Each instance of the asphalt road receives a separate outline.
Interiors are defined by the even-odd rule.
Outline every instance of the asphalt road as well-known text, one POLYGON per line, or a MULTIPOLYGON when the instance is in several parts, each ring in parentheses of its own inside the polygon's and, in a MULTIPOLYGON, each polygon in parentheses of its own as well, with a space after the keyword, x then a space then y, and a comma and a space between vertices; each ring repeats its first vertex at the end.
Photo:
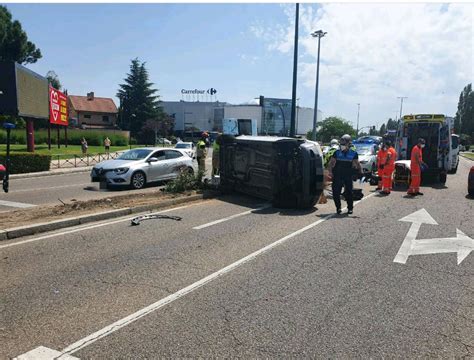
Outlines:
MULTIPOLYGON (((61 204, 61 201, 65 202, 69 202, 74 199, 81 201, 94 199, 107 198, 119 195, 138 193, 145 193, 154 191, 159 184, 151 184, 147 188, 139 190, 130 190, 126 188, 108 190, 106 189, 99 189, 99 183, 92 183, 90 179, 90 171, 85 172, 37 177, 32 178, 14 179, 10 179, 10 189, 9 193, 0 192, 0 212, 12 211, 25 208, 42 205, 61 204)), ((211 168, 212 155, 209 155, 206 160, 207 169, 211 168)))
MULTIPOLYGON (((40 346, 83 359, 217 357, 411 358, 415 357, 470 358, 474 357, 474 253, 467 253, 459 265, 456 253, 440 253, 458 230, 474 239, 474 200, 467 198, 467 172, 472 162, 462 158, 458 174, 449 176, 446 187, 434 186, 423 187, 424 197, 406 198, 404 191, 395 191, 388 197, 381 197, 365 188, 366 199, 357 205, 353 215, 334 216, 334 205, 330 202, 313 211, 281 210, 263 206, 259 200, 235 196, 177 208, 166 213, 181 216, 182 220, 148 220, 134 228, 126 218, 0 243, 1 279, 0 358, 7 358, 26 353, 40 346), (393 261, 407 238, 419 243, 440 239, 426 256, 408 253, 405 264, 393 261), (397 221, 415 212, 423 215, 415 218, 438 223, 421 225, 417 234, 410 230, 414 223, 397 221)), ((465 251, 471 243, 453 248, 465 251)))

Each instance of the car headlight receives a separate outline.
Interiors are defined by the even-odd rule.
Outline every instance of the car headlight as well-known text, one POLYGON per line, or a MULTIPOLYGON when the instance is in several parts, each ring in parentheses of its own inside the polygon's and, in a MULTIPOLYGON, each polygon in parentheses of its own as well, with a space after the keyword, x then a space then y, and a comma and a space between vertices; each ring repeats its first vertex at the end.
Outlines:
POLYGON ((121 175, 127 173, 129 169, 130 168, 123 167, 125 168, 120 168, 114 169, 114 173, 117 175, 121 175))

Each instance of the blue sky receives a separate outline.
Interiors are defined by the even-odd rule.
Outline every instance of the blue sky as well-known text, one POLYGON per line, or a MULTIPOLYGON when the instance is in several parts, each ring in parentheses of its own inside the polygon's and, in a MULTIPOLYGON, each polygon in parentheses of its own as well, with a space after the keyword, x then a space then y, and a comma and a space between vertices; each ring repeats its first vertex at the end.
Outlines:
MULTIPOLYGON (((271 97, 290 97, 292 73, 293 5, 264 4, 7 4, 15 19, 20 20, 29 37, 42 50, 43 58, 29 67, 41 74, 54 70, 70 94, 83 94, 93 90, 99 96, 114 97, 128 69, 131 59, 136 57, 147 62, 151 80, 160 91, 162 100, 180 100, 182 88, 217 88, 219 100, 234 103, 248 102, 259 95, 271 97)), ((440 112, 454 115, 459 94, 463 86, 472 81, 472 9, 470 5, 416 4, 327 4, 319 6, 303 4, 300 11, 300 30, 298 90, 301 105, 313 107, 316 49, 315 42, 309 35, 311 31, 321 27, 329 33, 322 41, 319 107, 325 116, 339 115, 353 122, 357 111, 357 103, 361 103, 361 126, 374 124, 379 126, 399 108, 398 96, 409 96, 404 105, 404 112, 440 112)))

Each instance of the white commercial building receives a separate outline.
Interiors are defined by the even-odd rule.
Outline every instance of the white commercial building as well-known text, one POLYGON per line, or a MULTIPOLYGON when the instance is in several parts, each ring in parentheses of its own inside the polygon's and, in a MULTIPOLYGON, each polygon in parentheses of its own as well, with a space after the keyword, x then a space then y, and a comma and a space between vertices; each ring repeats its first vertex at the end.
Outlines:
MULTIPOLYGON (((175 123, 174 130, 178 132, 187 131, 193 129, 201 131, 222 131, 222 122, 223 118, 253 119, 257 121, 257 130, 259 134, 278 135, 289 134, 291 114, 291 100, 287 99, 263 98, 262 96, 259 104, 250 104, 234 105, 223 102, 213 102, 165 101, 161 102, 164 112, 175 118, 175 123)), ((296 119, 296 133, 299 135, 305 135, 308 131, 312 129, 313 119, 313 108, 297 107, 296 119)), ((318 110, 318 122, 322 121, 322 113, 318 110)))

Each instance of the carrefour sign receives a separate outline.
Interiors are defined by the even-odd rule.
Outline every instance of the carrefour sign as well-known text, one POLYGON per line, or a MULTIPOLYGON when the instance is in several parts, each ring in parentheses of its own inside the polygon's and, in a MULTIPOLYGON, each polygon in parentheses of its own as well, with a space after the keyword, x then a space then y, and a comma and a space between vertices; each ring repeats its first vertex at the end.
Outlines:
POLYGON ((217 90, 213 88, 211 88, 206 90, 200 89, 183 89, 181 90, 181 94, 192 94, 203 95, 207 93, 207 94, 211 95, 215 95, 217 92, 217 90))

